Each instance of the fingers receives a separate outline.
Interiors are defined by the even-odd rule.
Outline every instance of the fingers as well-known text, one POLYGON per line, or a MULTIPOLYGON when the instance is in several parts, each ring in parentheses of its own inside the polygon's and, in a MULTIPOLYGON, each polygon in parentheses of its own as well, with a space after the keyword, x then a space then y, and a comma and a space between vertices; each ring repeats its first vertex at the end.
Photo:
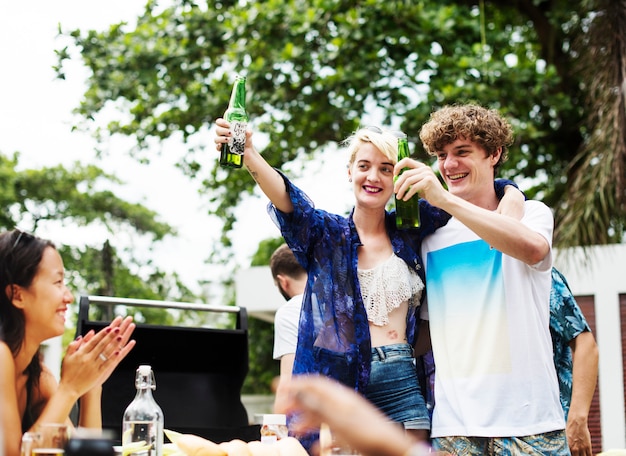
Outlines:
POLYGON ((83 336, 79 335, 75 340, 69 343, 67 348, 66 353, 71 355, 71 354, 76 352, 79 349, 83 342, 83 336))
POLYGON ((293 421, 293 427, 296 432, 305 431, 312 428, 319 427, 320 423, 330 420, 329 411, 326 405, 330 403, 334 404, 333 412, 340 411, 343 407, 342 401, 349 395, 343 387, 337 383, 316 375, 304 376, 293 377, 288 386, 288 393, 286 403, 283 405, 287 412, 296 412, 297 417, 293 421))
POLYGON ((217 150, 221 150, 222 144, 227 143, 231 135, 229 122, 222 118, 218 118, 215 123, 216 125, 215 131, 216 135, 214 139, 216 146, 217 150))
POLYGON ((419 178, 418 171, 411 169, 403 172, 396 180, 394 184, 394 190, 397 199, 403 200, 407 200, 409 199, 418 192, 417 190, 419 182, 419 178))
POLYGON ((419 197, 426 198, 431 204, 435 204, 428 198, 439 195, 444 190, 433 170, 425 164, 412 159, 405 158, 395 165, 394 172, 397 176, 394 186, 394 191, 397 198, 406 201, 413 197, 419 197), (398 175, 403 169, 405 170, 398 175))
MULTIPOLYGON (((116 317, 109 325, 96 333, 91 331, 84 336, 80 342, 74 340, 75 348, 72 353, 79 349, 82 350, 89 359, 103 366, 113 359, 119 356, 122 351, 127 344, 135 328, 132 317, 116 317)), ((127 354, 130 349, 124 352, 127 354)))
POLYGON ((123 347, 118 353, 116 361, 116 365, 120 363, 132 349, 136 344, 136 340, 132 340, 123 346, 123 347))
POLYGON ((136 326, 133 322, 132 316, 113 321, 114 326, 110 326, 111 330, 98 344, 93 351, 99 352, 98 358, 104 362, 113 361, 116 366, 132 348, 136 344, 133 340, 131 345, 129 340, 136 326))

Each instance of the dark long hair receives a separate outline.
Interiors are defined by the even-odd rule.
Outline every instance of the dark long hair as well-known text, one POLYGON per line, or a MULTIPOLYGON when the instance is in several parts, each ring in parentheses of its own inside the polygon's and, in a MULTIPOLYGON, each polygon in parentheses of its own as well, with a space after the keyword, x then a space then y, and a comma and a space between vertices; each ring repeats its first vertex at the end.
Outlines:
MULTIPOLYGON (((18 285, 27 289, 31 284, 38 270, 44 251, 47 247, 56 248, 52 242, 37 237, 25 232, 16 229, 0 234, 0 336, 10 349, 15 357, 23 345, 25 330, 25 319, 23 311, 12 304, 13 285, 18 285)), ((25 372, 28 376, 29 384, 36 388, 42 369, 40 355, 38 351, 31 361, 25 372)))

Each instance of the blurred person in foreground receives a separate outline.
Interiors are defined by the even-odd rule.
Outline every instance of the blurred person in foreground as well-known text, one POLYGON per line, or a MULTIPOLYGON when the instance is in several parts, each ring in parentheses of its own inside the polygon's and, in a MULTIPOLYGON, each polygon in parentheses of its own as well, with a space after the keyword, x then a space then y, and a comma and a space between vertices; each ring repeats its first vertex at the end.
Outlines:
MULTIPOLYGON (((431 454, 428 446, 423 442, 406 433, 398 423, 393 422, 378 409, 353 390, 338 382, 320 375, 294 375, 286 388, 286 396, 277 411, 283 413, 297 413, 299 418, 294 427, 296 431, 304 433, 312 429, 318 429, 323 424, 327 425, 332 435, 356 450, 363 456, 419 456, 431 454)), ((313 447, 312 453, 323 455, 328 451, 327 444, 321 441, 313 447)))
POLYGON ((39 350, 41 343, 49 338, 61 336, 65 329, 65 313, 73 298, 65 283, 63 262, 56 248, 51 242, 19 230, 12 230, 0 234, 0 351, 0 431, 3 435, 4 444, 0 451, 5 456, 20 456, 21 435, 43 423, 71 423, 69 415, 76 401, 81 400, 78 426, 101 429, 101 387, 119 363, 133 347, 135 342, 129 340, 135 326, 131 318, 117 318, 107 327, 96 333, 92 331, 70 343, 62 363, 61 377, 58 384, 52 372, 43 364, 39 350))
POLYGON ((513 139, 511 126, 497 111, 471 104, 444 107, 432 113, 430 119, 421 128, 420 137, 426 151, 437 158, 438 168, 447 190, 429 165, 405 158, 396 165, 395 174, 408 167, 398 178, 394 188, 399 198, 421 197, 452 215, 452 220, 423 240, 421 250, 426 274, 428 294, 421 316, 429 321, 431 341, 436 369, 434 394, 435 398, 431 431, 433 448, 454 454, 473 455, 569 455, 549 328, 549 305, 551 284, 553 216, 549 207, 539 201, 527 200, 521 220, 497 212, 498 200, 493 188, 496 171, 506 157, 507 149, 513 139))
POLYGON ((280 375, 276 389, 275 409, 284 398, 285 389, 291 377, 297 344, 299 319, 302 305, 302 297, 306 283, 307 276, 306 271, 300 264, 291 250, 285 243, 275 250, 270 259, 270 268, 273 279, 279 291, 287 302, 276 311, 274 323, 274 341, 273 358, 280 361, 280 375))

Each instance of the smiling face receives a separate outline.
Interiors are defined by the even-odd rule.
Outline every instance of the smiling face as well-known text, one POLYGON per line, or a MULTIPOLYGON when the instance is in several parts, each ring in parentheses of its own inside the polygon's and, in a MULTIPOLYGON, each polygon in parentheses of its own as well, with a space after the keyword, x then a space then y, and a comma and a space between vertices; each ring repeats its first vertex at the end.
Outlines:
POLYGON ((357 151, 354 159, 348 171, 349 175, 352 180, 357 206, 368 208, 384 208, 391 197, 393 193, 393 177, 394 163, 371 143, 363 143, 357 151))
POLYGON ((437 152, 438 168, 451 193, 481 207, 485 207, 485 202, 495 195, 493 184, 494 176, 494 169, 500 157, 501 151, 496 151, 493 155, 488 155, 484 148, 472 141, 460 138, 444 146, 442 151, 437 152))
POLYGON ((65 284, 64 269, 63 262, 60 255, 54 247, 46 247, 32 282, 27 288, 20 288, 14 299, 14 304, 22 308, 25 316, 27 334, 42 340, 57 336, 62 335, 65 329, 65 315, 68 305, 73 302, 73 296, 65 284))

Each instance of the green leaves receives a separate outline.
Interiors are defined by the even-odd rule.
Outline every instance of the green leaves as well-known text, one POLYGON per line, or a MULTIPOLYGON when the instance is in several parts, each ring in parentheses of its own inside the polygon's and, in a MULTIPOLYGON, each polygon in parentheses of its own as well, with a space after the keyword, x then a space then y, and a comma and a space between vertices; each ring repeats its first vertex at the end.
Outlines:
MULTIPOLYGON (((415 1, 281 0, 213 3, 175 0, 162 7, 150 1, 134 27, 116 23, 105 31, 67 31, 91 72, 86 94, 78 109, 88 127, 101 134, 124 134, 136 139, 140 151, 150 137, 162 140, 179 134, 185 141, 211 125, 227 106, 233 72, 245 73, 248 83, 248 109, 255 130, 263 133, 269 145, 263 155, 276 167, 311 156, 317 150, 348 137, 366 114, 402 128, 416 144, 418 131, 433 109, 444 104, 473 101, 502 110, 515 126, 517 140, 501 173, 532 186, 526 193, 554 206, 565 198, 575 198, 565 190, 582 168, 568 167, 599 124, 589 117, 583 103, 588 89, 604 91, 603 86, 592 84, 597 72, 610 71, 611 65, 598 66, 580 56, 603 47, 609 35, 595 34, 598 45, 589 46, 589 21, 620 21, 620 13, 604 14, 608 1, 553 2, 463 1, 415 1), (114 118, 102 131, 97 119, 105 111, 114 118), (587 72, 575 65, 586 61, 587 72)), ((209 155, 192 145, 189 154, 201 158, 186 161, 182 168, 204 176, 212 212, 224 220, 224 242, 227 246, 239 195, 252 192, 254 181, 243 171, 226 175, 217 170, 217 154, 209 155)), ((622 205, 600 225, 606 231, 623 223, 624 211, 622 205)), ((558 245, 569 245, 589 241, 559 233, 558 245)), ((57 72, 61 77, 68 50, 60 49, 57 72)), ((602 189, 607 199, 613 198, 608 187, 602 189)), ((617 63, 619 55, 608 59, 617 63)))
MULTIPOLYGON (((0 226, 10 229, 16 226, 36 232, 41 225, 54 223, 62 226, 92 228, 93 236, 86 236, 86 244, 58 245, 66 266, 68 283, 71 289, 79 293, 178 301, 194 301, 196 297, 177 275, 163 272, 128 247, 114 242, 121 232, 136 237, 147 237, 152 242, 157 242, 176 233, 170 225, 159 220, 155 212, 139 204, 126 201, 117 196, 115 190, 122 182, 93 165, 83 165, 76 163, 67 168, 59 166, 19 170, 19 153, 9 157, 0 153, 0 226)), ((175 317, 160 310, 148 310, 134 313, 138 321, 151 319, 153 323, 175 322, 175 317)))

